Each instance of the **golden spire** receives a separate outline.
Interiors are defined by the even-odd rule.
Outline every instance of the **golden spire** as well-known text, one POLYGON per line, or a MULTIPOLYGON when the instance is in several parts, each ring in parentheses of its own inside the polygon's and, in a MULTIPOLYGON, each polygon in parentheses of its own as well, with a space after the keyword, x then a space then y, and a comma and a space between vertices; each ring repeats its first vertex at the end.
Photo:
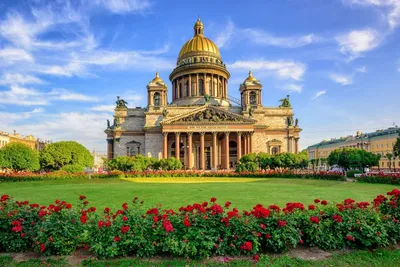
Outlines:
POLYGON ((257 80, 254 76, 253 78, 252 72, 250 69, 249 74, 249 75, 244 82, 244 83, 249 82, 257 81, 257 80))
POLYGON ((164 83, 163 80, 159 77, 159 73, 157 70, 155 78, 154 77, 152 81, 150 82, 155 83, 159 82, 164 83))

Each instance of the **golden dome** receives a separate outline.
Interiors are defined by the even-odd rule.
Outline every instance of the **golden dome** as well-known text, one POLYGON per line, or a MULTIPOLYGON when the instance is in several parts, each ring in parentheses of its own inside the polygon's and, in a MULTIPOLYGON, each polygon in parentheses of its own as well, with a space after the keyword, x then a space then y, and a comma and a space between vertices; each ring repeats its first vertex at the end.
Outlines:
POLYGON ((258 80, 254 77, 253 76, 251 71, 249 71, 249 76, 245 79, 244 83, 251 83, 256 81, 258 80))
POLYGON ((202 22, 198 19, 195 24, 194 27, 194 37, 185 43, 181 49, 179 54, 178 61, 178 62, 186 56, 184 55, 190 54, 194 52, 205 52, 214 54, 212 56, 219 58, 220 60, 220 53, 218 48, 215 44, 214 42, 207 38, 203 35, 204 31, 204 27, 202 22))
POLYGON ((159 73, 158 70, 156 73, 156 77, 152 79, 151 83, 164 83, 164 81, 159 77, 159 73))

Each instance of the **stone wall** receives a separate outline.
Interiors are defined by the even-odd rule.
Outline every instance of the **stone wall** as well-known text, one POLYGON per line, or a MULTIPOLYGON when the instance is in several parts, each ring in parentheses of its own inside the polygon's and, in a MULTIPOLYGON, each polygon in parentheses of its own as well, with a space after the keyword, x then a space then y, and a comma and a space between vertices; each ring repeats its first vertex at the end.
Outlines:
POLYGON ((148 156, 150 152, 152 158, 159 158, 159 152, 162 158, 163 146, 163 137, 161 133, 146 133, 145 138, 145 156, 148 156))
POLYGON ((133 141, 139 142, 141 143, 140 152, 142 154, 146 153, 145 152, 145 136, 126 136, 122 135, 119 140, 119 142, 115 140, 114 141, 114 157, 121 156, 126 156, 127 154, 127 148, 126 143, 133 141))

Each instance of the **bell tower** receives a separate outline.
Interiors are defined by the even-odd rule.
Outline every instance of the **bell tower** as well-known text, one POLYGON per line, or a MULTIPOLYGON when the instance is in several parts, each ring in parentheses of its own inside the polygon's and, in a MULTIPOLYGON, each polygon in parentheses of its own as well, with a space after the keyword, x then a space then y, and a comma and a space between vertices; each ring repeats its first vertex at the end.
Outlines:
POLYGON ((148 107, 155 110, 159 109, 159 108, 167 105, 167 86, 164 82, 159 76, 159 72, 156 72, 156 77, 151 80, 147 86, 148 96, 148 107))
POLYGON ((240 84, 241 104, 243 110, 247 110, 251 107, 255 108, 257 107, 261 107, 262 105, 261 98, 262 100, 261 90, 262 92, 262 85, 259 80, 258 80, 254 77, 253 76, 251 71, 249 71, 249 75, 241 85, 240 84))

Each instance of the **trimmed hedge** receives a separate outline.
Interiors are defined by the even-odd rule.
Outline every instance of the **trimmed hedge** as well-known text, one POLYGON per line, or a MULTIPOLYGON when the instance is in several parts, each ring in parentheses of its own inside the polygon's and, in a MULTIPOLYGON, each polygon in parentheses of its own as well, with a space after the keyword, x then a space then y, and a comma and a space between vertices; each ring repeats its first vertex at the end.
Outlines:
POLYGON ((85 196, 80 196, 78 204, 74 206, 64 201, 58 200, 48 206, 44 206, 26 201, 16 201, 4 194, 0 199, 0 252, 18 252, 34 250, 44 255, 69 255, 80 247, 86 247, 99 258, 110 258, 131 255, 142 257, 149 257, 159 255, 167 255, 191 258, 205 258, 224 255, 255 255, 269 251, 282 253, 301 244, 312 247, 316 246, 324 250, 351 248, 371 249, 387 246, 400 241, 400 190, 394 189, 385 196, 379 195, 371 202, 356 202, 349 198, 340 203, 333 205, 324 200, 315 199, 313 204, 307 206, 298 202, 287 203, 285 207, 256 205, 249 211, 239 211, 231 206, 231 201, 220 205, 214 197, 207 201, 183 206, 177 210, 164 210, 160 204, 153 208, 145 210, 138 198, 134 198, 130 204, 124 202, 121 209, 114 211, 107 207, 103 210, 96 212, 96 207, 90 207, 85 196))
POLYGON ((313 172, 302 172, 304 173, 289 171, 269 171, 247 172, 219 171, 212 172, 175 170, 173 171, 153 171, 131 172, 125 172, 114 171, 106 173, 89 174, 81 173, 69 173, 62 171, 58 171, 51 173, 26 173, 4 174, 0 174, 0 182, 6 182, 10 181, 14 182, 21 181, 60 180, 58 179, 71 180, 103 179, 129 178, 146 177, 208 177, 230 177, 234 178, 236 177, 259 178, 278 178, 301 179, 333 180, 345 180, 341 173, 313 172))
POLYGON ((400 184, 400 173, 395 173, 389 174, 379 173, 377 174, 363 175, 359 177, 355 178, 360 182, 370 183, 389 184, 400 184))

